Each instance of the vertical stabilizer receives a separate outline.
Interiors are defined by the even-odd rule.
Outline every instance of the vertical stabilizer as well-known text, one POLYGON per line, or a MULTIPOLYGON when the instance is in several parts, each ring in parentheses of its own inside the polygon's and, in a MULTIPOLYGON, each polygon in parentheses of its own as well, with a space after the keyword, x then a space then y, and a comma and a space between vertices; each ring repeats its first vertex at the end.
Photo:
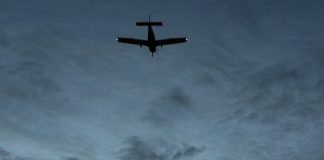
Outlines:
POLYGON ((136 22, 136 26, 163 26, 163 23, 161 22, 156 22, 158 21, 153 22, 155 21, 151 22, 150 15, 149 16, 149 21, 147 22, 136 22))

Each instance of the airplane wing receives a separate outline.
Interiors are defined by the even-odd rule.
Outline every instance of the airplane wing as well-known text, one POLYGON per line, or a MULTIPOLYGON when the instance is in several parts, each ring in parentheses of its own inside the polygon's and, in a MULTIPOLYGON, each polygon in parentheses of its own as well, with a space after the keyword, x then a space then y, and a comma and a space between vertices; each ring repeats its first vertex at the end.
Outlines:
POLYGON ((146 40, 142 40, 138 39, 130 38, 117 37, 116 39, 118 42, 132 44, 138 45, 142 46, 143 45, 147 46, 148 45, 148 41, 146 40))
POLYGON ((156 40, 156 46, 170 45, 171 44, 182 43, 187 42, 187 38, 186 37, 182 37, 180 38, 172 38, 166 39, 156 40))

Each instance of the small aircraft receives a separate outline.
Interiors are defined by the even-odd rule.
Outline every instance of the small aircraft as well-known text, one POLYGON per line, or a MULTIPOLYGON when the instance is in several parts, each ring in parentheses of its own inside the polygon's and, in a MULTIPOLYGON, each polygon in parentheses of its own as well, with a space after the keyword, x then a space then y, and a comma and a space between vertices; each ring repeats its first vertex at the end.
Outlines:
POLYGON ((185 37, 170 38, 166 39, 156 40, 155 37, 154 32, 152 28, 152 26, 161 26, 163 25, 162 22, 151 22, 150 17, 149 15, 149 21, 147 22, 136 22, 136 26, 148 26, 148 35, 147 40, 138 39, 121 37, 117 37, 116 40, 119 42, 123 43, 127 43, 131 44, 140 45, 141 48, 144 44, 144 46, 148 47, 152 55, 152 57, 154 56, 154 52, 156 52, 156 47, 161 45, 161 49, 163 45, 168 45, 172 44, 181 43, 187 42, 188 39, 185 37))

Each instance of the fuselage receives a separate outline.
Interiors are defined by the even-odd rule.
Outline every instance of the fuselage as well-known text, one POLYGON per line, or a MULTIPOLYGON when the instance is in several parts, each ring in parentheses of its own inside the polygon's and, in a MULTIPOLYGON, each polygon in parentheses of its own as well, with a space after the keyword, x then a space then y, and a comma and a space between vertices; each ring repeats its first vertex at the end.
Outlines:
POLYGON ((155 41, 156 41, 153 29, 152 28, 150 24, 148 27, 148 45, 149 49, 152 54, 153 57, 153 54, 156 50, 155 41))
POLYGON ((136 26, 146 26, 148 27, 147 36, 147 40, 141 39, 132 38, 124 37, 117 37, 116 39, 118 42, 131 44, 138 45, 141 47, 144 46, 148 47, 150 52, 151 52, 153 58, 155 51, 156 53, 156 48, 157 46, 161 46, 179 43, 182 43, 187 42, 187 38, 185 37, 178 37, 163 39, 156 40, 154 32, 152 26, 163 26, 163 23, 159 21, 151 21, 149 15, 149 21, 136 22, 136 26))

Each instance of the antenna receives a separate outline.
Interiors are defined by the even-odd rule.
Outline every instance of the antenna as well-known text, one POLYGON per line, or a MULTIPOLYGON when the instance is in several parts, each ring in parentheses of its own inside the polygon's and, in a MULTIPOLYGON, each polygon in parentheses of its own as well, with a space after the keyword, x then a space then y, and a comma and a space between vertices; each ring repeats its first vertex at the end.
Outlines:
POLYGON ((149 23, 150 21, 150 13, 149 15, 149 23))

